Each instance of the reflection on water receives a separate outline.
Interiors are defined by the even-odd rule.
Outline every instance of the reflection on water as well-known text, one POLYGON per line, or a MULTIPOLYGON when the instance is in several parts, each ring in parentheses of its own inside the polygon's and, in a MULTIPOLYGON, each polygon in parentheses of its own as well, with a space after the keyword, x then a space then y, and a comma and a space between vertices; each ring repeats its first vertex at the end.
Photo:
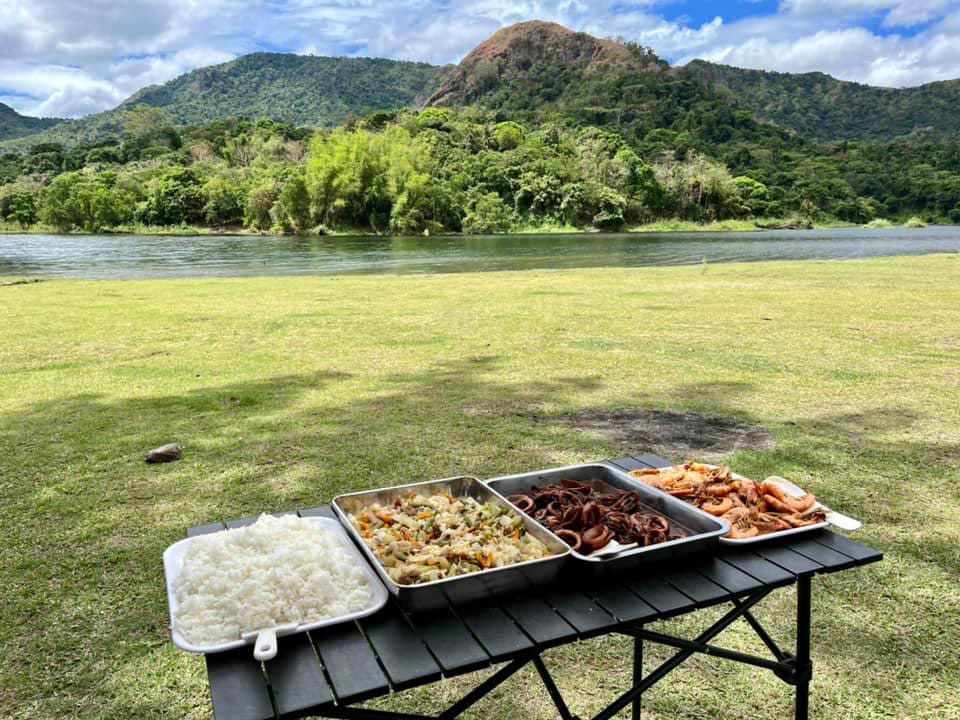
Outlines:
POLYGON ((159 236, 0 235, 0 276, 34 276, 109 279, 156 277, 227 276, 368 273, 435 273, 593 267, 626 267, 750 261, 818 259, 827 260, 960 251, 960 227, 931 227, 916 229, 867 230, 858 228, 805 231, 771 231, 744 233, 695 233, 390 237, 276 237, 242 236, 189 237, 159 236))

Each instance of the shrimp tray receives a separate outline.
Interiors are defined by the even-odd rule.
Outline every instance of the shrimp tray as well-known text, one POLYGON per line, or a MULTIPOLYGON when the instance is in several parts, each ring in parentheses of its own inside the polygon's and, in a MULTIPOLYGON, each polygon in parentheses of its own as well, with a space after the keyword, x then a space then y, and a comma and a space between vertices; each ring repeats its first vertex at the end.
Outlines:
POLYGON ((727 467, 690 462, 685 464, 654 469, 642 468, 630 471, 630 476, 691 504, 718 514, 722 513, 734 532, 719 539, 722 544, 737 546, 761 543, 819 530, 831 525, 850 531, 860 529, 860 522, 825 506, 809 493, 783 478, 772 476, 760 483, 733 472, 727 467), (697 478, 703 479, 701 486, 697 485, 697 478))
POLYGON ((626 492, 632 494, 634 505, 629 511, 641 514, 651 513, 661 516, 670 524, 665 539, 654 544, 641 545, 634 543, 624 546, 613 543, 595 552, 572 550, 571 555, 574 560, 565 571, 591 577, 605 576, 663 562, 669 562, 717 548, 720 537, 729 531, 729 525, 724 521, 652 487, 634 479, 616 467, 603 463, 593 463, 492 478, 485 481, 489 488, 517 503, 522 495, 560 484, 581 488, 584 493, 589 485, 599 498, 626 492))

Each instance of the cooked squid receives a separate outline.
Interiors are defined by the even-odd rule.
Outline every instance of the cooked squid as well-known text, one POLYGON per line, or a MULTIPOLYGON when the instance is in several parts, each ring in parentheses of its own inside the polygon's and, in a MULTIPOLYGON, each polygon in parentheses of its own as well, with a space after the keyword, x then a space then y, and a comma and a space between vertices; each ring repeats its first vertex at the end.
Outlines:
POLYGON ((533 488, 527 492, 507 496, 511 503, 549 528, 577 552, 588 554, 604 548, 612 541, 625 545, 637 544, 643 546, 661 543, 679 536, 679 530, 671 527, 667 519, 646 509, 640 494, 634 491, 621 491, 610 494, 598 494, 590 484, 567 480, 540 488, 533 488))

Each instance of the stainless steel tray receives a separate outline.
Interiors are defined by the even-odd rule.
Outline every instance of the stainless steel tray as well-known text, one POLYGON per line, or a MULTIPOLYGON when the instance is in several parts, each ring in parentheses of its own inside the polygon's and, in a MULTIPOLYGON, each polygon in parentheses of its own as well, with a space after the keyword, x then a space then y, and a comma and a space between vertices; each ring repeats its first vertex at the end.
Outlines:
POLYGON ((387 588, 402 608, 411 612, 419 612, 511 593, 549 584, 555 580, 570 554, 570 548, 551 532, 514 507, 502 496, 473 477, 458 477, 340 495, 333 500, 332 507, 353 540, 365 555, 387 588), (393 581, 371 549, 350 522, 347 516, 374 502, 389 504, 399 497, 406 496, 412 491, 427 495, 448 492, 455 497, 471 497, 481 503, 494 502, 520 515, 523 519, 528 533, 543 542, 553 554, 545 558, 480 571, 466 575, 414 585, 400 585, 393 581))
POLYGON ((592 463, 493 478, 484 481, 489 487, 504 496, 521 493, 565 480, 594 484, 598 482, 618 489, 636 491, 652 511, 659 513, 688 533, 685 537, 654 545, 626 550, 611 556, 589 556, 570 551, 578 570, 592 576, 602 575, 688 556, 716 547, 720 536, 730 531, 726 522, 639 481, 613 466, 602 463, 592 463))
MULTIPOLYGON (((795 535, 812 532, 833 525, 843 530, 854 531, 859 529, 863 526, 859 521, 832 510, 818 501, 814 507, 818 507, 826 513, 826 519, 822 522, 801 527, 767 533, 750 538, 736 538, 720 537, 720 544, 736 546, 750 545, 778 540, 795 535)), ((797 486, 779 477, 774 481, 788 494, 798 498, 803 497, 806 492, 797 486)), ((736 478, 745 478, 733 471, 732 476, 736 478)), ((657 469, 666 469, 674 466, 668 465, 657 469)), ((644 481, 631 477, 634 481, 641 483, 644 481)))
MULTIPOLYGON (((307 517, 302 519, 334 535, 358 566, 362 569, 370 584, 371 592, 371 603, 365 608, 356 612, 303 625, 284 625, 282 630, 277 630, 277 635, 283 635, 318 629, 368 616, 378 611, 386 604, 388 597, 383 586, 373 571, 359 554, 339 523, 330 518, 307 517)), ((173 588, 177 578, 181 574, 185 557, 190 544, 208 536, 204 535, 186 538, 175 543, 166 549, 163 556, 171 631, 174 645, 189 652, 200 653, 216 653, 234 649, 254 642, 254 638, 240 638, 231 642, 205 646, 194 645, 188 642, 175 627, 175 618, 179 609, 179 604, 173 588)), ((221 532, 235 532, 232 530, 222 530, 221 532)))

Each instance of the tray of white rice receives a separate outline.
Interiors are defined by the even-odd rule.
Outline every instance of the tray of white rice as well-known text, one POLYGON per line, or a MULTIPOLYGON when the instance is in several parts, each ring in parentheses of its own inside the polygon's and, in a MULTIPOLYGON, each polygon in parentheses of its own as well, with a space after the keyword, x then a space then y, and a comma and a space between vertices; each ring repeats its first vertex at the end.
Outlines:
POLYGON ((255 656, 264 661, 276 654, 276 636, 315 629, 368 616, 385 606, 388 592, 336 520, 327 518, 263 515, 250 526, 188 538, 175 543, 163 553, 173 643, 188 652, 205 653, 221 652, 256 642, 255 656))

